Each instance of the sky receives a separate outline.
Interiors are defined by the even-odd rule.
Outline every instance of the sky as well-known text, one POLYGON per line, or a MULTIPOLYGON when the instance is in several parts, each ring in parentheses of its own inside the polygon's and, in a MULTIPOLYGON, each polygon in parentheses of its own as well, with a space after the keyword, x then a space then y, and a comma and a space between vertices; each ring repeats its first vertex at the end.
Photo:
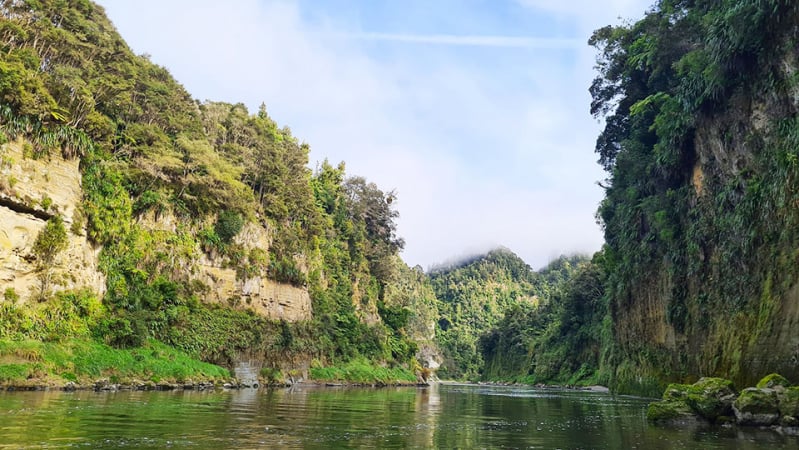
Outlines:
POLYGON ((592 149, 602 124, 590 115, 588 87, 594 77, 596 51, 586 44, 594 28, 640 19, 654 0, 239 0, 223 2, 217 0, 99 0, 132 50, 163 66, 197 99, 246 104, 253 114, 263 102, 270 116, 311 147, 310 168, 327 158, 333 164, 344 161, 349 175, 364 176, 385 191, 397 191, 398 233, 407 242, 401 257, 410 265, 430 266, 500 246, 511 249, 536 269, 563 254, 592 253, 600 249, 604 238, 594 215, 604 193, 597 183, 606 178, 592 149))

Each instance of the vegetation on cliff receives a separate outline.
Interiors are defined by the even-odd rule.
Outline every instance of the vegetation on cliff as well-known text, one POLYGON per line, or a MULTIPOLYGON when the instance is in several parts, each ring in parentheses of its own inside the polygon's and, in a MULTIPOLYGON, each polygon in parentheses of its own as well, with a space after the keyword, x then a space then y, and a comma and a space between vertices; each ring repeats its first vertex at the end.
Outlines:
MULTIPOLYGON (((607 246, 593 261, 543 303, 514 305, 482 340, 485 377, 514 380, 575 382, 581 379, 606 383, 619 392, 660 395, 669 381, 694 381, 701 376, 722 376, 744 386, 771 372, 782 372, 790 379, 799 378, 796 362, 797 281, 799 264, 796 235, 799 169, 796 165, 799 55, 796 50, 799 9, 795 2, 780 0, 694 2, 678 0, 660 0, 640 21, 596 30, 589 43, 599 49, 598 76, 591 86, 591 113, 606 120, 595 150, 608 174, 598 216, 604 228, 607 246)), ((454 352, 461 356, 475 353, 471 348, 454 352)))
MULTIPOLYGON (((276 365, 302 357, 332 363, 360 357, 382 364, 413 365, 417 348, 410 327, 420 327, 408 308, 414 304, 400 295, 386 296, 387 288, 400 278, 407 284, 418 282, 396 256, 404 242, 396 236, 394 192, 385 192, 363 178, 346 176, 344 165, 321 164, 314 173, 307 167, 309 146, 298 141, 287 128, 279 128, 262 107, 253 115, 241 104, 195 101, 164 68, 132 53, 98 6, 86 0, 5 0, 0 5, 0 142, 24 146, 26 158, 45 158, 58 152, 66 158, 80 158, 84 201, 72 218, 69 233, 83 236, 101 248, 100 265, 107 281, 101 307, 81 324, 95 340, 119 348, 135 348, 157 339, 202 360, 225 365, 246 354, 276 365), (195 277, 197 261, 204 258, 235 271, 240 281, 263 277, 309 290, 314 316, 308 321, 290 324, 255 315, 239 298, 227 298, 228 305, 212 305, 203 301, 210 287, 195 277), (248 224, 267 230, 269 246, 248 245, 238 237, 248 224)), ((15 338, 56 342, 87 334, 68 331, 43 336, 25 321, 41 313, 39 305, 24 297, 20 303, 3 303, 0 331, 15 338)), ((56 210, 33 250, 42 271, 41 310, 57 310, 61 297, 49 295, 49 266, 63 244, 61 218, 56 210)), ((13 187, 5 183, 3 195, 14 197, 13 187)), ((27 293, 7 292, 6 297, 18 299, 27 293)))
MULTIPOLYGON (((274 374, 299 361, 313 361, 313 372, 326 379, 382 373, 381 377, 403 376, 443 356, 441 377, 567 383, 608 383, 618 391, 660 395, 668 381, 692 382, 701 376, 730 378, 736 385, 749 385, 770 372, 799 380, 794 324, 799 320, 799 238, 794 231, 799 223, 799 54, 796 49, 799 5, 789 0, 659 0, 640 21, 597 30, 589 41, 599 52, 590 110, 606 124, 595 147, 608 176, 599 213, 607 246, 590 261, 564 257, 538 273, 503 248, 426 274, 397 257, 404 244, 396 232, 396 196, 326 160, 309 170, 309 147, 271 119, 263 105, 253 114, 242 104, 197 101, 163 68, 131 52, 98 6, 87 0, 0 0, 0 169, 10 165, 2 149, 12 146, 27 158, 78 158, 82 176, 83 202, 68 218, 50 198, 17 198, 18 179, 0 180, 0 196, 46 222, 28 254, 41 283, 34 294, 4 288, 0 311, 1 365, 31 345, 42 345, 41 355, 57 355, 50 346, 110 346, 125 352, 165 345, 188 357, 228 366, 241 356, 264 360, 266 373, 274 374), (207 301, 213 282, 198 276, 200 260, 235 273, 236 282, 271 280, 309 293, 314 315, 293 323, 263 317, 247 299, 234 294, 213 305, 207 301), (76 235, 101 250, 98 262, 107 282, 103 298, 86 291, 63 292, 51 267, 76 235)), ((689 402, 666 414, 711 410, 689 402)), ((49 360, 46 370, 78 374, 49 360)))
POLYGON ((798 69, 796 47, 797 2, 780 0, 702 1, 661 0, 637 23, 597 30, 590 42, 599 49, 598 76, 591 87, 593 113, 606 119, 595 149, 608 173, 606 196, 599 209, 607 245, 605 252, 609 306, 613 327, 614 345, 605 353, 614 384, 622 391, 660 393, 666 380, 682 380, 698 376, 724 376, 743 386, 772 371, 799 378, 790 341, 797 335, 789 325, 796 315, 797 221, 797 131, 796 74, 798 69))

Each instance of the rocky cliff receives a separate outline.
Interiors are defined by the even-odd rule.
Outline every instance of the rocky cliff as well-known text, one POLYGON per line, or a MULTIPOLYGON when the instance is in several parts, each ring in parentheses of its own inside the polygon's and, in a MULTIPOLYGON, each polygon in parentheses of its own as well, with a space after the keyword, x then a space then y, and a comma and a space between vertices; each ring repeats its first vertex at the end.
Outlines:
MULTIPOLYGON (((30 154, 30 144, 21 139, 0 146, 0 171, 4 180, 0 186, 0 287, 0 292, 10 288, 24 301, 33 297, 40 288, 39 272, 32 249, 35 239, 50 217, 60 214, 68 231, 68 245, 66 250, 58 255, 55 261, 53 291, 87 288, 102 296, 106 288, 104 275, 100 269, 98 260, 101 247, 91 244, 86 237, 81 206, 83 196, 78 159, 65 159, 59 154, 37 159, 30 154)), ((271 280, 259 274, 241 277, 234 268, 226 266, 222 258, 208 256, 205 252, 197 251, 195 260, 185 266, 190 278, 207 285, 203 300, 245 309, 251 309, 265 317, 290 321, 311 319, 311 301, 307 289, 271 280)), ((234 240, 248 250, 259 248, 267 252, 270 244, 267 230, 261 226, 248 224, 234 240)), ((139 225, 150 230, 175 231, 179 221, 172 215, 161 215, 157 219, 151 213, 138 220, 139 225)))
POLYGON ((701 376, 723 376, 744 387, 772 372, 784 373, 789 379, 799 379, 799 215, 799 111, 797 74, 799 7, 795 2, 767 1, 720 2, 704 5, 659 1, 643 20, 628 26, 598 30, 591 41, 601 50, 599 76, 592 86, 594 114, 606 116, 606 126, 596 145, 602 163, 609 171, 607 195, 598 211, 606 230, 609 294, 615 344, 604 357, 619 390, 658 393, 668 381, 692 381, 701 376))
POLYGON ((68 230, 68 248, 55 260, 54 290, 88 288, 101 295, 105 290, 105 278, 98 268, 99 249, 88 242, 83 231, 80 207, 82 197, 81 176, 76 159, 66 160, 59 155, 44 159, 34 159, 26 153, 26 142, 20 140, 0 146, 0 171, 2 178, 0 185, 0 290, 11 288, 25 301, 40 288, 35 258, 32 251, 33 243, 49 218, 56 214, 61 215, 68 230))

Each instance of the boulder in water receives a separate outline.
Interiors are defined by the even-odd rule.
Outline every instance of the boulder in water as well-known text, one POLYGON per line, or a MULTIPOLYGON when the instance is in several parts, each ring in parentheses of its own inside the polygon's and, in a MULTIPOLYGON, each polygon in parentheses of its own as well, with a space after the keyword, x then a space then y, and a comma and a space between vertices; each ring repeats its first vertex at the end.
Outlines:
POLYGON ((770 388, 748 388, 743 390, 734 403, 733 408, 738 424, 743 425, 764 426, 768 426, 776 424, 780 417, 780 411, 778 405, 778 398, 775 390, 770 388))

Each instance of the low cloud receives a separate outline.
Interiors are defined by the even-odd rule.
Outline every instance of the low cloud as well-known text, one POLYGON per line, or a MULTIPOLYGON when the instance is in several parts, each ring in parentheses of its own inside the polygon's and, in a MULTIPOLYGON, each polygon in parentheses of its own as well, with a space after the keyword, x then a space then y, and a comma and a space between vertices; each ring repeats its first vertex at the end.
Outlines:
MULTIPOLYGON (((271 116, 280 124, 290 125, 295 135, 311 144, 311 165, 326 158, 332 162, 345 161, 349 175, 363 175, 386 190, 398 190, 399 232, 407 240, 403 256, 409 264, 427 267, 468 251, 504 245, 538 268, 561 253, 598 251, 603 239, 593 216, 603 192, 595 185, 603 176, 592 150, 599 124, 588 116, 587 87, 591 77, 592 51, 582 46, 588 36, 561 38, 364 32, 359 23, 339 17, 309 20, 298 2, 241 0, 234 7, 213 0, 171 1, 142 0, 135 2, 102 1, 115 24, 136 52, 150 54, 154 62, 166 66, 196 98, 245 103, 254 111, 263 100, 271 116)), ((531 8, 552 2, 524 1, 531 8)))

